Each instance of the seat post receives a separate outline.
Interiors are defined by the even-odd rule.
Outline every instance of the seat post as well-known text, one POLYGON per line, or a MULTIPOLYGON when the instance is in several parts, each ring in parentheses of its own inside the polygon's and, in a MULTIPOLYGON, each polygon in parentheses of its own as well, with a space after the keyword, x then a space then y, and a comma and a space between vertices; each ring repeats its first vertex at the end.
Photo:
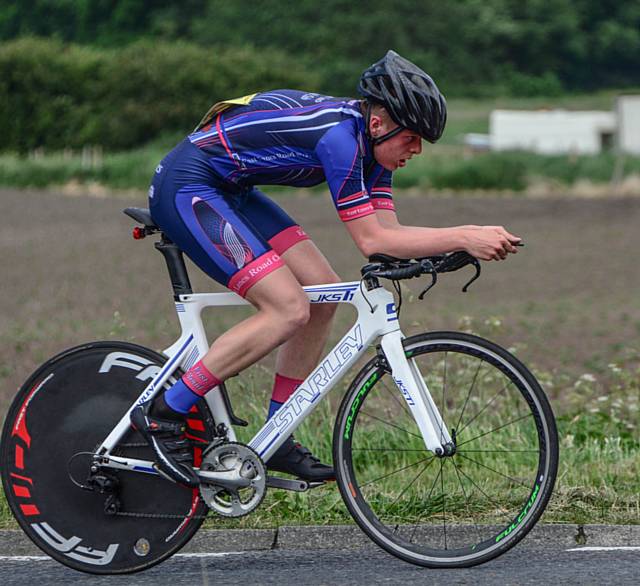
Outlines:
POLYGON ((169 273, 174 293, 174 299, 178 301, 180 295, 191 294, 193 293, 187 271, 182 251, 168 238, 163 234, 160 242, 155 243, 156 249, 162 253, 165 259, 169 273))

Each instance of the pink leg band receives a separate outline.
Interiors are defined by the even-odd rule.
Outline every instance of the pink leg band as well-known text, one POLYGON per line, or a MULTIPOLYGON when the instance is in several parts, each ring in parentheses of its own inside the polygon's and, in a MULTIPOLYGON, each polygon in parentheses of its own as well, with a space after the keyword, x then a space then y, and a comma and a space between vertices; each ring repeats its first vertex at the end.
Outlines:
POLYGON ((202 396, 210 390, 221 383, 223 382, 210 372, 201 361, 199 361, 183 375, 182 380, 188 388, 196 394, 202 396))
POLYGON ((279 403, 284 403, 298 387, 302 383, 304 379, 295 379, 283 376, 276 373, 274 386, 271 399, 279 403))
POLYGON ((232 276, 227 285, 228 288, 244 297, 251 286, 270 273, 278 268, 285 266, 284 262, 275 251, 271 250, 252 261, 232 276))
POLYGON ((272 249, 280 255, 297 243, 309 239, 309 237, 301 227, 297 225, 295 225, 285 229, 271 238, 268 242, 272 249))

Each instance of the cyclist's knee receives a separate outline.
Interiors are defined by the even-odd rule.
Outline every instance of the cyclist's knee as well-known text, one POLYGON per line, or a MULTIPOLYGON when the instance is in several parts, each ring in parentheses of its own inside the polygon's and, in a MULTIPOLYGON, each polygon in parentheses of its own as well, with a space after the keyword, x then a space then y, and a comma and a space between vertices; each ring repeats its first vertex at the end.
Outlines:
POLYGON ((289 336, 297 329, 306 325, 310 317, 310 304, 307 296, 300 286, 291 281, 287 283, 281 282, 278 287, 260 290, 256 288, 246 296, 259 310, 269 317, 273 328, 280 331, 285 336, 289 336))
POLYGON ((314 282, 309 284, 313 285, 338 283, 342 281, 339 276, 330 266, 324 268, 315 275, 314 282))
POLYGON ((297 295, 292 297, 285 305, 280 313, 284 325, 286 325, 290 331, 294 331, 306 325, 309 320, 311 315, 310 304, 308 298, 301 290, 297 295))
POLYGON ((311 305, 311 315, 316 319, 331 320, 336 312, 338 305, 337 303, 319 303, 311 305))

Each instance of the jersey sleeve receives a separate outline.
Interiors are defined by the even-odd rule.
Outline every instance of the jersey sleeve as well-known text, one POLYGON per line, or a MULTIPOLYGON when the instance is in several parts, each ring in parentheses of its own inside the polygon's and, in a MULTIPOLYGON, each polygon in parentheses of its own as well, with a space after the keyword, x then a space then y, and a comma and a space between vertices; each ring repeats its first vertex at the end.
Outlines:
POLYGON ((315 151, 323 167, 326 179, 330 189, 335 206, 342 221, 348 221, 376 213, 364 181, 362 162, 362 153, 355 132, 355 126, 348 121, 344 121, 332 127, 318 142, 315 151))
POLYGON ((381 166, 377 164, 366 183, 367 189, 370 195, 371 202, 374 209, 390 210, 395 211, 395 208, 392 193, 392 172, 385 169, 381 166))

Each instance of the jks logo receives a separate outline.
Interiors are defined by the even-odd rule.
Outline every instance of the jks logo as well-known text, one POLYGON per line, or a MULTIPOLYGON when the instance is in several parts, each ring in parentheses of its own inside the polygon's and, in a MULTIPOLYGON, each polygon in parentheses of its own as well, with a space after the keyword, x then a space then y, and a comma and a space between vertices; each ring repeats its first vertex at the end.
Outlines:
POLYGON ((402 393, 406 400, 409 405, 415 405, 414 401, 411 396, 409 392, 404 384, 401 380, 394 377, 394 380, 402 393))
POLYGON ((353 299, 354 295, 354 289, 343 289, 345 290, 340 290, 328 292, 319 292, 314 296, 310 297, 310 303, 316 303, 339 302, 349 301, 353 299))

